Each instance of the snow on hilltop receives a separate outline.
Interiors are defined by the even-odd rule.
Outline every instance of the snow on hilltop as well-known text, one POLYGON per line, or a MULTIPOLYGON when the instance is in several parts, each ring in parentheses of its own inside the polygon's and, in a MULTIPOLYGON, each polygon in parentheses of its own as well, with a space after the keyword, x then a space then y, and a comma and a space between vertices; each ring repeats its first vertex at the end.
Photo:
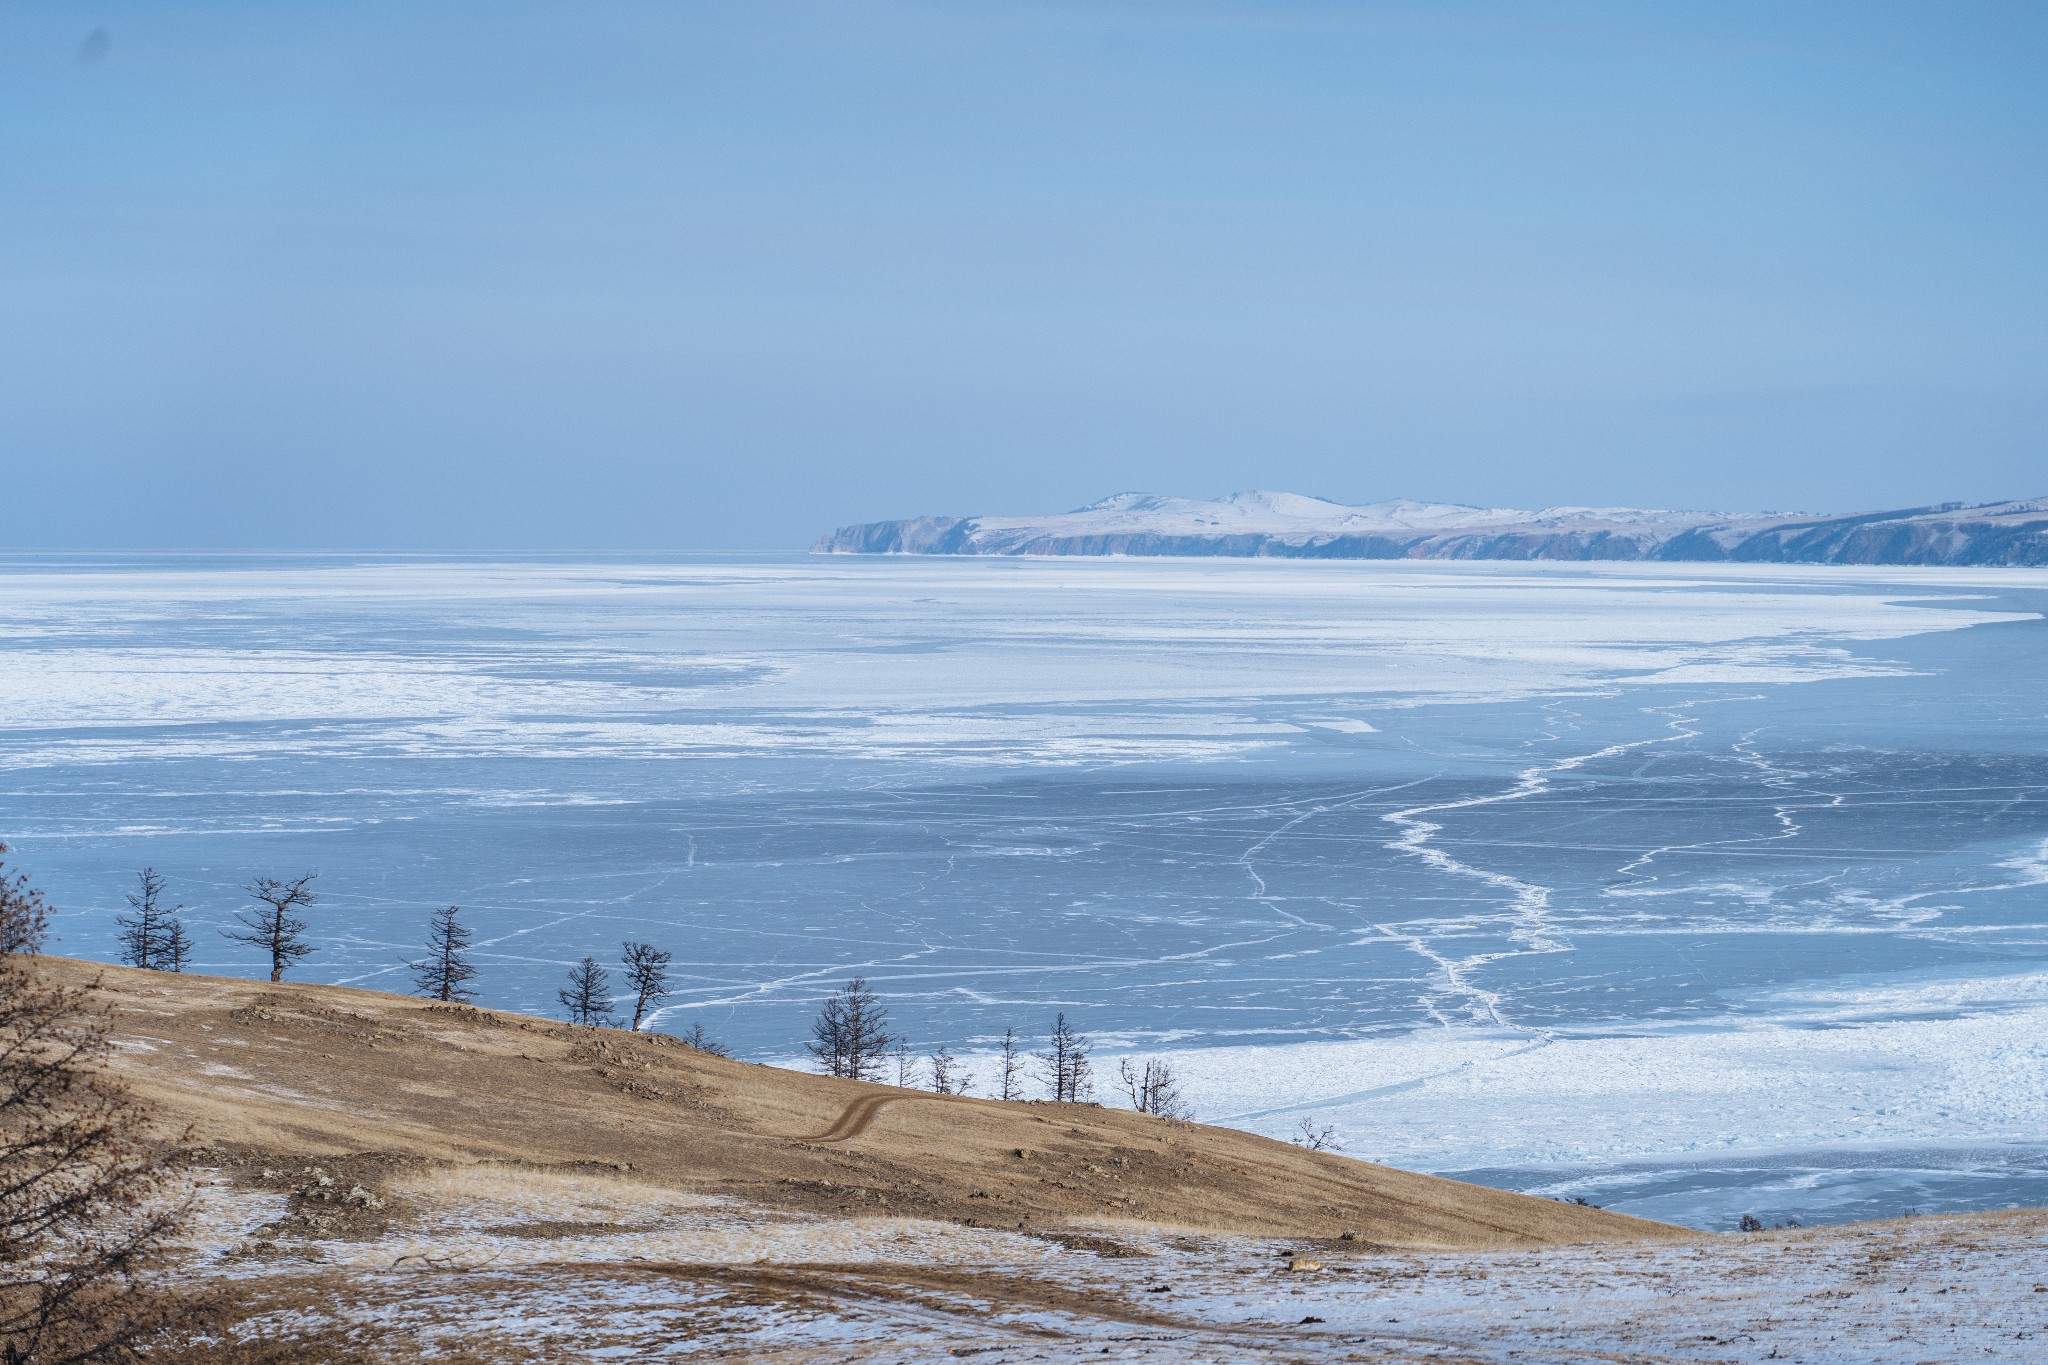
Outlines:
POLYGON ((818 541, 814 552, 860 554, 1240 556, 1383 559, 1393 558, 1690 560, 1831 563, 2048 565, 2048 499, 1969 506, 1957 504, 1864 514, 1723 513, 1565 506, 1532 511, 1400 500, 1353 506, 1290 493, 1254 490, 1208 501, 1132 492, 1117 494, 1071 512, 1046 516, 925 517, 844 527, 818 541))

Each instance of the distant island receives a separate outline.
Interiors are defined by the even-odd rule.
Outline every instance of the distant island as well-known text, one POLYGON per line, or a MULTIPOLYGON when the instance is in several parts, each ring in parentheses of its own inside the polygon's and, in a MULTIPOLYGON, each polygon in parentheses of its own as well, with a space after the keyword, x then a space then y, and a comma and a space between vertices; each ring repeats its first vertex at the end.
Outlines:
POLYGON ((1400 500, 1354 506, 1289 493, 1249 491, 1209 501, 1124 492, 1065 514, 1037 516, 921 517, 846 526, 819 539, 812 552, 834 554, 1277 557, 1326 559, 1645 560, 1875 565, 2048 566, 2048 498, 1973 505, 1960 503, 1857 514, 1719 513, 1563 506, 1531 511, 1400 500))

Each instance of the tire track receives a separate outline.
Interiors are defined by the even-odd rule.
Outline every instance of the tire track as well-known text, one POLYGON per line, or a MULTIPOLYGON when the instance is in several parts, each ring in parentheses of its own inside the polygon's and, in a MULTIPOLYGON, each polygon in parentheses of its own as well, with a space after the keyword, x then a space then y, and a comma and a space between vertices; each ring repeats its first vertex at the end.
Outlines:
POLYGON ((849 1141, 862 1135, 873 1123, 882 1109, 893 1103, 921 1098, 917 1096, 885 1095, 872 1095, 857 1099, 847 1106, 830 1126, 821 1133, 794 1138, 795 1141, 815 1143, 835 1143, 849 1141))

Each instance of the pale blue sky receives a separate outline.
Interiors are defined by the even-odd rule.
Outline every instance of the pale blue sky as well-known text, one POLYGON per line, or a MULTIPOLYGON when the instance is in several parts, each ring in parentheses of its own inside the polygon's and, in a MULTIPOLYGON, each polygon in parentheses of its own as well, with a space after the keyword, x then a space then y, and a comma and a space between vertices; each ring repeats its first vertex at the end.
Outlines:
POLYGON ((1202 496, 1259 485, 1342 498, 1846 509, 2048 494, 2048 6, 2037 3, 978 3, 420 3, 0 3, 0 480, 11 547, 798 548, 833 524, 901 514, 1060 510, 1124 488, 1202 496))

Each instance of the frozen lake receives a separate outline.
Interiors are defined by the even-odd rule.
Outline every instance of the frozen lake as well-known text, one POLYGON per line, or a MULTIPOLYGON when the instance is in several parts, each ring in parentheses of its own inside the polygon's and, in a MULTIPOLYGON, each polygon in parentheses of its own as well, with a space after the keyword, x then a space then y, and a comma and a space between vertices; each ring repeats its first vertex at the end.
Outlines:
POLYGON ((254 956, 218 937, 250 875, 320 870, 310 979, 402 989, 432 906, 459 902, 479 932, 485 1003, 548 1013, 567 962, 643 936, 675 949, 685 985, 661 1023, 697 1020, 752 1058, 790 1060, 825 989, 863 971, 914 1042, 973 1053, 1010 1026, 1035 1039, 1062 1009, 1103 1048, 1175 1056, 1201 1117, 1284 1135, 1303 1119, 1336 1127, 1353 1153, 1707 1226, 2048 1202, 2048 572, 1650 565, 749 558, 638 560, 47 558, 0 560, 0 837, 61 907, 59 952, 112 958, 112 917, 136 868, 153 863, 192 912, 205 971, 253 975, 254 956))

